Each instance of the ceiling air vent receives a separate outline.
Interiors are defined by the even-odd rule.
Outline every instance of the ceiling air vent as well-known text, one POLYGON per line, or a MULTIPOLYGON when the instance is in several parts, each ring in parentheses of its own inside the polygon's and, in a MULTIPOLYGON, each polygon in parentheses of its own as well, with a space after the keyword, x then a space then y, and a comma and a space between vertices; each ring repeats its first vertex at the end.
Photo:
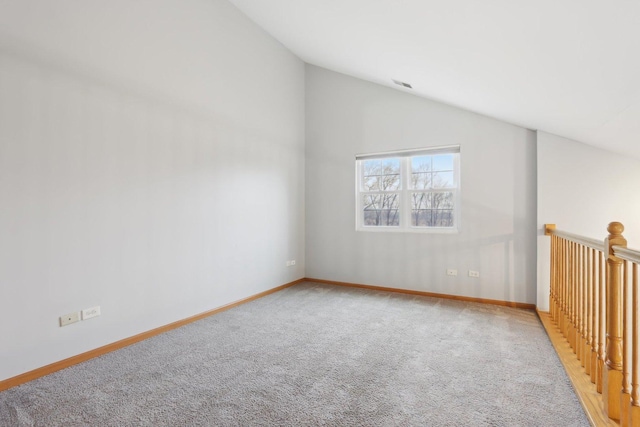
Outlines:
POLYGON ((391 80, 396 84, 410 89, 412 89, 412 86, 409 84, 405 82, 400 81, 393 79, 395 80, 391 80))

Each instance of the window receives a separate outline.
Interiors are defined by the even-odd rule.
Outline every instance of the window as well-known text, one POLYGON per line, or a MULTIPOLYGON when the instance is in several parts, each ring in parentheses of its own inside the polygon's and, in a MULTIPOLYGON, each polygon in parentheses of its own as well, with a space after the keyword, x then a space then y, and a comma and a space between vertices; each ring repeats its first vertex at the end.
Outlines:
POLYGON ((459 224, 459 146, 356 156, 356 181, 357 209, 356 222, 358 230, 385 231, 457 231, 459 224))

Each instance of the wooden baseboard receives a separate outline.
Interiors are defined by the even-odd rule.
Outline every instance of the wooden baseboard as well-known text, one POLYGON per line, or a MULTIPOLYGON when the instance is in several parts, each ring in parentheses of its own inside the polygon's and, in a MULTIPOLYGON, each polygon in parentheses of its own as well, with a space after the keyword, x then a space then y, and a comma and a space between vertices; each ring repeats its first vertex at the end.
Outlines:
POLYGON ((535 310, 536 308, 535 304, 505 301, 471 297, 453 295, 413 290, 359 284, 311 278, 305 278, 304 281, 342 286, 367 289, 371 290, 392 292, 415 295, 447 299, 470 302, 475 302, 494 305, 510 307, 531 310, 535 310))
POLYGON ((602 395, 597 392, 596 385, 591 382, 590 377, 585 371, 566 339, 555 325, 550 317, 549 313, 537 310, 537 313, 543 325, 558 356, 562 363, 590 422, 594 426, 620 426, 617 422, 605 416, 602 395))
POLYGON ((160 334, 221 312, 281 290, 305 281, 374 290, 400 293, 472 302, 476 302, 525 309, 535 309, 535 305, 523 303, 451 295, 420 291, 376 286, 311 278, 303 278, 228 304, 209 311, 192 316, 118 341, 89 351, 13 377, 5 380, 0 381, 0 391, 5 390, 91 359, 136 343, 160 334))
POLYGON ((2 381, 0 381, 0 391, 8 389, 44 376, 91 359, 122 348, 174 329, 205 318, 224 311, 279 291, 302 282, 306 279, 299 279, 294 281, 225 305, 151 330, 118 341, 86 352, 19 375, 2 381))

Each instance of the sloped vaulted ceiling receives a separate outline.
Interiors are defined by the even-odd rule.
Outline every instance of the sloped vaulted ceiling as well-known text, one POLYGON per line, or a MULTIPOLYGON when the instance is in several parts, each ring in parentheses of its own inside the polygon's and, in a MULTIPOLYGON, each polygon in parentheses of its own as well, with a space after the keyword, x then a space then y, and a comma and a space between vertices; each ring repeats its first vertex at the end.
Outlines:
POLYGON ((529 128, 549 132, 640 159, 640 0, 547 0, 525 1, 499 0, 230 0, 242 11, 306 62, 469 110, 529 128), (414 89, 406 89, 394 84, 392 79, 410 83, 414 89))

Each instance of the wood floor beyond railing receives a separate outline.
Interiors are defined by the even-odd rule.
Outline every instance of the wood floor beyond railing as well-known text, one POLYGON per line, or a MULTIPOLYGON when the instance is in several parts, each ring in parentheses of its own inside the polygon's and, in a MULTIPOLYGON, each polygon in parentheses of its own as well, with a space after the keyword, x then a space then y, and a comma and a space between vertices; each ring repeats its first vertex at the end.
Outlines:
POLYGON ((594 425, 640 426, 640 381, 639 350, 640 340, 637 267, 640 262, 640 252, 627 249, 627 242, 622 234, 624 227, 620 222, 611 222, 608 227, 608 236, 601 241, 557 230, 554 224, 545 225, 545 234, 551 237, 549 314, 539 313, 552 341, 557 334, 565 338, 554 344, 594 425), (580 373, 583 379, 572 378, 580 373))
POLYGON ((599 426, 615 427, 620 426, 618 422, 607 417, 605 413, 601 395, 597 392, 596 385, 591 382, 589 376, 585 375, 585 371, 562 333, 553 321, 549 312, 538 311, 538 315, 544 327, 557 354, 563 365, 589 420, 593 426, 599 426))

